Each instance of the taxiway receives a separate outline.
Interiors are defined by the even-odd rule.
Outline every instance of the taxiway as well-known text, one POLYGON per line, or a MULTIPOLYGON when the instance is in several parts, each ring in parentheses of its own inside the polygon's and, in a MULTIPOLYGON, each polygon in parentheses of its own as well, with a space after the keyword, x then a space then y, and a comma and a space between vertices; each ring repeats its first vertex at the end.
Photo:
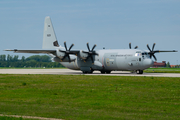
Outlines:
MULTIPOLYGON (((66 69, 0 69, 0 74, 48 74, 65 75, 83 75, 81 71, 78 71, 66 69)), ((133 73, 126 71, 112 71, 112 73, 110 74, 102 74, 98 71, 94 71, 93 74, 83 74, 86 75, 98 75, 115 76, 145 76, 162 77, 180 77, 180 74, 174 73, 149 73, 139 74, 133 73)))

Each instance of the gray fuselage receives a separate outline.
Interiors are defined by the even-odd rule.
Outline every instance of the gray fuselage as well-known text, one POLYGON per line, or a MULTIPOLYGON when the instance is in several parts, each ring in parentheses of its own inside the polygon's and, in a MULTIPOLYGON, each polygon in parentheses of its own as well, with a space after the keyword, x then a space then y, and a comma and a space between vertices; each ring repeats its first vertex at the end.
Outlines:
POLYGON ((141 70, 148 69, 146 68, 152 67, 154 62, 152 61, 147 53, 147 52, 141 50, 133 49, 115 49, 111 50, 111 49, 106 50, 102 49, 104 50, 100 50, 94 51, 99 54, 93 56, 94 60, 94 64, 93 65, 91 59, 89 59, 85 61, 78 56, 80 55, 74 56, 70 56, 72 57, 76 57, 76 59, 75 61, 70 63, 68 62, 60 62, 61 64, 70 69, 76 70, 87 71, 92 69, 102 71, 102 70, 109 71, 124 71, 129 70, 127 71, 141 70))

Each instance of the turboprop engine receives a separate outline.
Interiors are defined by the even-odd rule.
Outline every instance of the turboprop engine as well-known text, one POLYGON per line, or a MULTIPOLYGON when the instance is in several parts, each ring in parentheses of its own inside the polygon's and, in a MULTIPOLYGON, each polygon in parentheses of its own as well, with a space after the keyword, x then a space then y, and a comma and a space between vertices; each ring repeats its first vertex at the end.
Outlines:
POLYGON ((74 53, 72 51, 71 53, 71 48, 75 45, 73 44, 68 48, 70 49, 67 49, 66 42, 64 42, 65 50, 57 49, 56 52, 56 56, 59 57, 61 62, 71 62, 75 60, 76 58, 74 60, 74 56, 73 59, 71 56, 70 58, 70 54, 74 53))
POLYGON ((65 56, 65 52, 61 52, 58 48, 56 51, 56 55, 61 59, 65 56))
POLYGON ((98 55, 94 50, 94 49, 96 46, 95 44, 91 50, 90 51, 89 44, 88 42, 87 45, 88 51, 80 51, 80 57, 84 60, 86 61, 88 58, 91 58, 92 63, 94 63, 93 55, 98 55))
MULTIPOLYGON (((67 57, 62 60, 58 57, 55 57, 51 59, 56 62, 69 62, 69 58, 67 58, 67 57)), ((76 60, 76 56, 70 56, 70 61, 72 62, 76 60)))
POLYGON ((84 51, 80 50, 79 55, 81 59, 86 60, 88 56, 88 53, 84 53, 84 51))

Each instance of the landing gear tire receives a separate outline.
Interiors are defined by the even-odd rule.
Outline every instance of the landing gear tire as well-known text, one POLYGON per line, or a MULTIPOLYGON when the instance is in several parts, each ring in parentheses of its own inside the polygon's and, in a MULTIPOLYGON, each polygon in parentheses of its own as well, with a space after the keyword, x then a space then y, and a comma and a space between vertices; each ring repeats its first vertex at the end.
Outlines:
POLYGON ((110 71, 106 71, 106 74, 110 74, 112 72, 110 71))
POLYGON ((143 74, 143 70, 137 70, 136 73, 139 74, 143 74))
POLYGON ((87 71, 83 71, 82 70, 83 74, 87 74, 87 71))
POLYGON ((105 71, 101 71, 101 74, 105 74, 105 71))
POLYGON ((82 71, 84 75, 85 74, 92 74, 94 72, 92 71, 82 71))
POLYGON ((110 71, 101 71, 101 74, 106 74, 104 73, 109 74, 112 72, 110 71))

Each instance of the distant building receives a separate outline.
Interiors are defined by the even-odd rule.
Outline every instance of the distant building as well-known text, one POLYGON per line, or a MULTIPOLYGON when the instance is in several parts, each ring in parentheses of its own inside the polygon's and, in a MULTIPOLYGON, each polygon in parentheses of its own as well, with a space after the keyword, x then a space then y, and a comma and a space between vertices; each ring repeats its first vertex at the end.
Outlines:
POLYGON ((177 66, 175 65, 170 65, 171 68, 175 68, 177 66))
POLYGON ((162 61, 161 63, 159 62, 154 62, 153 68, 154 67, 166 67, 166 61, 162 61))

